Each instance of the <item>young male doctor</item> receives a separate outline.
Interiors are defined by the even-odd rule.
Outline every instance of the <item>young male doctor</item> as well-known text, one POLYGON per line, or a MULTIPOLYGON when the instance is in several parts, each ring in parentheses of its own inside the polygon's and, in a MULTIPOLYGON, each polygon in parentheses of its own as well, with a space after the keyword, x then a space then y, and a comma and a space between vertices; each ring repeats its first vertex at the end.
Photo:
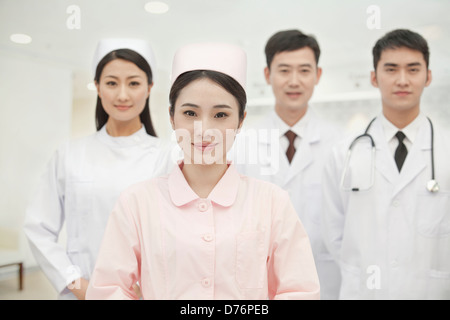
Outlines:
POLYGON ((269 39, 265 48, 267 66, 264 70, 265 79, 272 88, 275 99, 275 107, 257 127, 246 127, 237 138, 236 144, 237 156, 236 163, 238 169, 244 174, 272 182, 288 191, 294 206, 309 236, 319 277, 321 289, 321 299, 337 299, 340 280, 339 269, 326 249, 321 234, 321 184, 324 161, 337 137, 336 130, 317 116, 309 106, 309 101, 321 77, 322 70, 318 65, 320 49, 316 39, 297 30, 279 31, 269 39))
POLYGON ((450 299, 450 135, 445 133, 421 112, 420 100, 424 89, 431 83, 432 77, 429 67, 429 49, 426 41, 420 34, 407 30, 393 30, 377 41, 373 49, 374 70, 371 74, 371 82, 381 93, 382 111, 367 128, 368 135, 354 141, 350 158, 346 159, 352 139, 337 146, 327 164, 324 175, 324 235, 328 247, 339 263, 342 276, 340 299, 450 299))

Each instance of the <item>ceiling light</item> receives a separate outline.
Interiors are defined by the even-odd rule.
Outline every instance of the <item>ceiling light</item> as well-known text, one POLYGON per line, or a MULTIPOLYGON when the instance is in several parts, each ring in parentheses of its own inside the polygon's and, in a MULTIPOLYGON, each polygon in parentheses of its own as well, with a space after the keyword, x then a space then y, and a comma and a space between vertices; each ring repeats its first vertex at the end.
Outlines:
POLYGON ((165 13, 169 10, 169 6, 166 3, 158 1, 151 1, 147 3, 146 3, 144 8, 147 12, 155 14, 161 14, 165 13))
POLYGON ((29 36, 25 34, 13 34, 10 36, 10 40, 15 43, 22 44, 29 44, 32 40, 33 39, 29 36))

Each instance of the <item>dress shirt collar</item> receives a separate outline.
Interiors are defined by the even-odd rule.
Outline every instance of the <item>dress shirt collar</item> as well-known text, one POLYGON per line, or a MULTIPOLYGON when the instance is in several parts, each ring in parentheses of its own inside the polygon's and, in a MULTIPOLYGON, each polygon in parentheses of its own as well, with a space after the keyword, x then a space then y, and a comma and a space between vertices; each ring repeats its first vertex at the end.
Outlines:
POLYGON ((310 114, 309 107, 308 107, 306 112, 302 118, 296 123, 291 127, 290 127, 280 118, 278 114, 274 111, 275 116, 273 117, 275 122, 275 126, 280 129, 280 137, 284 136, 285 133, 290 130, 294 132, 299 138, 305 137, 306 128, 310 118, 310 114))
POLYGON ((415 140, 420 127, 422 124, 425 117, 421 112, 409 125, 402 129, 398 128, 393 124, 382 114, 381 115, 382 124, 384 131, 386 139, 389 143, 392 139, 396 139, 395 136, 398 131, 402 131, 405 135, 408 140, 413 144, 415 140))
MULTIPOLYGON (((237 196, 238 188, 239 188, 240 176, 233 164, 229 164, 225 173, 210 193, 207 198, 208 199, 222 206, 226 207, 230 206, 234 203, 237 196)), ((200 198, 191 188, 183 175, 182 170, 183 162, 178 163, 168 177, 168 185, 170 197, 176 206, 181 206, 200 198)))

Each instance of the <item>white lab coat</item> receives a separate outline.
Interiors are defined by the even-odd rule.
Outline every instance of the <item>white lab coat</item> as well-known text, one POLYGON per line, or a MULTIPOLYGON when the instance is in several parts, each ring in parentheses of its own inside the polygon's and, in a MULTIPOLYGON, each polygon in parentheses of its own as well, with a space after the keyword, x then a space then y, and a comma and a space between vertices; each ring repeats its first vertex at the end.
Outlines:
POLYGON ((321 185, 324 162, 331 150, 333 145, 340 138, 336 127, 325 122, 316 115, 313 110, 309 109, 305 132, 297 149, 291 164, 289 164, 286 154, 286 150, 280 147, 279 137, 280 133, 275 111, 270 112, 264 121, 256 128, 248 128, 239 133, 232 151, 232 156, 237 168, 241 173, 271 182, 287 190, 298 215, 304 226, 310 239, 321 287, 321 299, 337 299, 340 282, 339 268, 326 248, 323 242, 321 228, 321 218, 322 202, 321 185), (257 129, 256 137, 255 141, 255 129, 257 129))
POLYGON ((49 163, 40 183, 37 192, 27 210, 25 224, 25 231, 32 251, 38 263, 59 294, 61 299, 75 299, 74 295, 65 287, 80 276, 89 279, 93 270, 106 223, 120 192, 132 184, 170 171, 171 164, 170 147, 163 147, 160 139, 148 135, 143 127, 131 136, 121 137, 112 137, 108 135, 104 126, 101 130, 90 136, 65 144, 58 149, 49 163), (67 246, 60 245, 57 241, 64 222, 67 230, 67 246))
MULTIPOLYGON (((435 126, 434 135, 434 150, 436 177, 442 191, 434 194, 426 190, 427 183, 431 178, 431 136, 430 125, 423 114, 417 135, 400 173, 396 166, 392 152, 387 143, 381 120, 377 118, 369 131, 376 145, 374 186, 368 190, 356 192, 344 191, 340 188, 341 176, 344 169, 345 157, 351 140, 339 144, 334 150, 326 166, 324 176, 324 234, 328 248, 339 262, 342 274, 341 299, 450 299, 450 136, 435 126)), ((354 153, 349 167, 352 185, 365 188, 368 184, 369 159, 365 157, 370 149, 368 142, 361 142, 359 153, 354 153)))

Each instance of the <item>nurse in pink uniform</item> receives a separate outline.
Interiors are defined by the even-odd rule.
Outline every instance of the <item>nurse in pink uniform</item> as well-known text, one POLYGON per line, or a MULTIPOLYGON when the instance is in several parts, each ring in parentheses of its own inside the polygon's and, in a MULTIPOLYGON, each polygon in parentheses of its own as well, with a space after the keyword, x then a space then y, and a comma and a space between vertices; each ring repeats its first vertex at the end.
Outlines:
POLYGON ((231 147, 245 117, 245 103, 246 55, 238 46, 216 43, 187 45, 176 52, 173 62, 172 85, 170 96, 170 119, 184 157, 169 175, 156 178, 134 185, 123 192, 111 214, 87 294, 87 299, 137 299, 133 284, 140 282, 142 299, 319 299, 319 282, 308 237, 291 203, 287 192, 273 184, 238 174, 234 165, 226 161, 226 153, 231 147))

